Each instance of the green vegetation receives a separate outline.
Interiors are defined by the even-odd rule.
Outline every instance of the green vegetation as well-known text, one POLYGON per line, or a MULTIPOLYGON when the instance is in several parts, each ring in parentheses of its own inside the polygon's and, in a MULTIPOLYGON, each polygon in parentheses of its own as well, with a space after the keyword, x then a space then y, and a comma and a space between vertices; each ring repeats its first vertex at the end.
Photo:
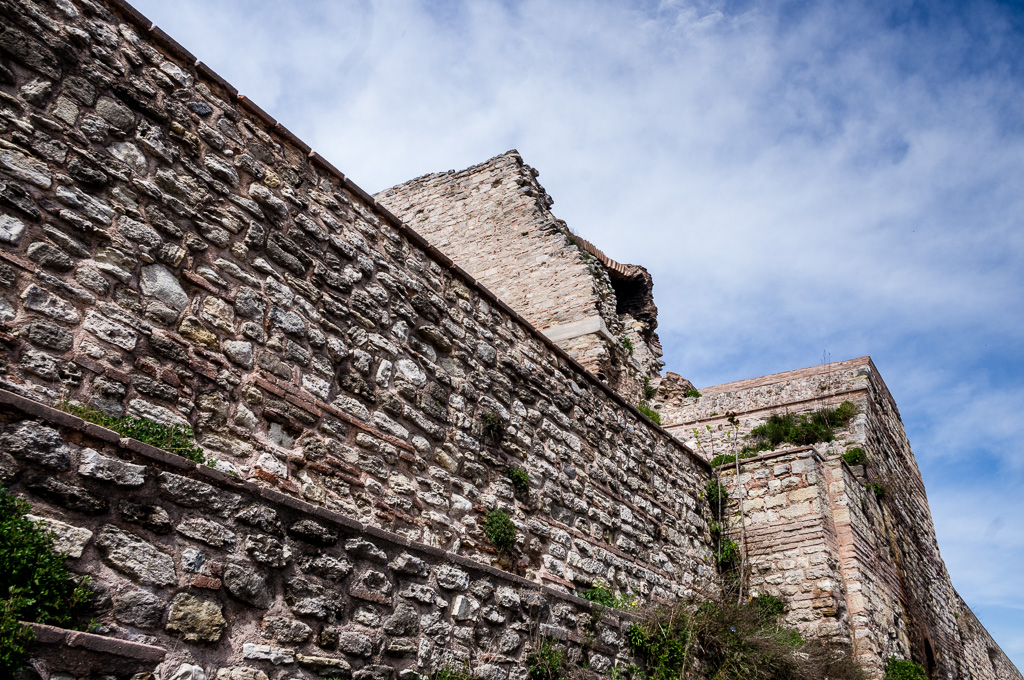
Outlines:
POLYGON ((885 668, 885 680, 928 680, 928 675, 924 668, 920 665, 912 661, 899 659, 895 657, 890 657, 886 663, 885 668))
POLYGON ((90 595, 87 579, 74 580, 68 570, 63 556, 54 552, 50 534, 25 517, 30 509, 29 504, 0 488, 0 599, 0 677, 11 677, 27 660, 28 646, 33 640, 32 631, 18 622, 25 621, 68 627, 81 623, 90 595))
POLYGON ((135 439, 201 464, 207 462, 202 448, 196 445, 193 430, 185 426, 168 426, 145 419, 127 415, 119 416, 111 416, 97 409, 87 406, 79 406, 66 402, 61 405, 62 410, 83 419, 114 431, 124 437, 135 439))
POLYGON ((430 676, 432 680, 471 680, 472 676, 471 669, 467 661, 458 666, 448 665, 436 671, 430 676))
POLYGON ((644 376, 643 383, 642 387, 644 395, 644 400, 648 401, 654 398, 656 391, 654 387, 650 383, 649 377, 644 376))
POLYGON ((508 469, 508 476, 515 490, 519 492, 526 492, 529 488, 529 476, 526 470, 520 467, 513 466, 508 469))
POLYGON ((692 389, 685 392, 684 396, 688 398, 699 398, 703 395, 696 389, 692 389))
POLYGON ((832 442, 835 437, 835 429, 845 427, 859 411, 856 405, 849 401, 845 401, 835 408, 823 408, 808 414, 774 414, 763 424, 752 429, 750 435, 751 443, 743 447, 742 453, 753 453, 773 449, 785 442, 797 445, 807 445, 823 442, 832 442))
POLYGON ((505 430, 503 421, 499 415, 492 411, 488 411, 481 414, 481 419, 484 435, 495 443, 500 443, 504 437, 505 430))
POLYGON ((487 515, 484 525, 484 532, 490 542, 501 552, 506 552, 515 546, 517 538, 517 531, 509 515, 502 510, 496 508, 487 515))
POLYGON ((864 449, 860 447, 856 447, 850 449, 843 453, 843 458, 848 465, 852 466, 865 464, 867 461, 867 455, 864 449))
POLYGON ((806 642, 794 631, 783 626, 780 619, 784 609, 778 598, 762 596, 742 605, 706 602, 698 607, 683 605, 658 610, 642 624, 634 624, 627 630, 626 638, 635 654, 641 659, 642 667, 631 666, 615 672, 615 677, 637 680, 668 680, 705 678, 719 680, 819 680, 826 677, 832 680, 863 680, 864 676, 847 649, 818 642, 806 642))
POLYGON ((622 345, 628 353, 628 354, 632 356, 634 352, 634 347, 632 341, 627 337, 621 337, 621 343, 622 345))
POLYGON ((656 424, 661 425, 661 415, 654 409, 650 405, 646 400, 642 400, 638 403, 637 407, 640 412, 656 424))
POLYGON ((884 487, 880 483, 874 482, 876 483, 870 483, 865 485, 866 490, 874 494, 876 499, 880 500, 884 498, 886 494, 884 487))
POLYGON ((635 608, 638 604, 636 597, 631 595, 626 595, 616 596, 601 579, 596 579, 593 584, 592 588, 582 593, 581 597, 587 600, 603 606, 615 609, 628 609, 635 608))
POLYGON ((542 642, 540 648, 530 653, 527 657, 527 668, 529 680, 562 680, 568 671, 565 653, 555 645, 555 641, 546 637, 542 642))
MULTIPOLYGON (((725 454, 717 456, 711 460, 710 465, 713 467, 736 462, 737 456, 725 454)), ((753 457, 757 454, 749 451, 741 451, 738 455, 739 460, 753 457)))
POLYGON ((707 502, 712 515, 716 519, 721 520, 727 505, 729 496, 726 488, 721 484, 717 478, 712 478, 706 483, 705 488, 704 497, 707 502))

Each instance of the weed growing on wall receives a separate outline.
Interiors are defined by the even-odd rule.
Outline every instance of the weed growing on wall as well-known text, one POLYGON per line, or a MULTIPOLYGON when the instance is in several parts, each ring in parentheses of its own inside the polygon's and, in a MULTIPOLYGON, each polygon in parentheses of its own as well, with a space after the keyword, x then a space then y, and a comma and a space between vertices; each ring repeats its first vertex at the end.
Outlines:
POLYGON ((643 379, 642 388, 644 396, 644 400, 649 401, 655 397, 656 391, 653 385, 651 385, 649 377, 645 376, 643 379))
POLYGON ((638 602, 635 596, 627 594, 617 596, 610 590, 605 582, 597 578, 591 588, 583 592, 581 596, 582 598, 605 607, 616 609, 631 609, 638 606, 638 602))
POLYGON ((761 596, 743 604, 706 602, 696 607, 684 604, 656 610, 642 623, 634 624, 627 630, 626 638, 631 648, 641 661, 641 666, 630 666, 616 671, 615 676, 627 680, 666 680, 708 678, 719 680, 862 680, 864 676, 848 649, 815 641, 808 642, 780 622, 784 609, 779 599, 761 596))
POLYGON ((447 665, 436 671, 430 676, 431 680, 471 680, 472 676, 468 662, 457 666, 447 665))
POLYGON ((539 648, 527 655, 527 670, 529 680, 563 680, 568 670, 568 666, 565 653, 557 647, 555 641, 546 637, 541 643, 539 648))
POLYGON ((700 398, 701 394, 698 390, 692 389, 685 392, 684 396, 688 398, 700 398))
POLYGON ((85 611, 90 595, 86 580, 73 581, 62 556, 53 551, 51 535, 37 524, 26 518, 30 505, 0 488, 0 677, 11 677, 27 660, 28 646, 33 639, 32 630, 19 624, 19 620, 66 627, 78 623, 85 611))
POLYGON ((504 424, 500 416, 496 413, 492 411, 486 411, 481 416, 481 421, 485 437, 497 444, 501 442, 504 437, 505 431, 504 424))
POLYGON ((646 400, 641 400, 637 405, 638 410, 644 415, 656 424, 661 425, 661 415, 653 408, 650 405, 646 400))
POLYGON ((517 534, 515 527, 509 515, 501 509, 494 509, 487 516, 484 525, 484 532, 490 542, 501 552, 506 552, 512 549, 516 544, 517 534))
POLYGON ((867 455, 864 449, 860 447, 854 447, 843 453, 843 458, 847 464, 852 466, 865 464, 867 461, 867 455))
POLYGON ((753 452, 745 451, 741 451, 738 455, 732 455, 726 454, 717 456, 710 461, 710 466, 715 467, 736 462, 737 459, 744 459, 753 457, 755 455, 753 452))
POLYGON ((821 442, 832 442, 835 437, 835 429, 845 427, 859 411, 856 405, 849 401, 845 401, 835 408, 821 408, 809 414, 774 414, 763 424, 752 429, 750 433, 751 443, 743 447, 743 453, 771 450, 783 443, 798 445, 809 445, 821 442))
POLYGON ((890 657, 886 663, 885 668, 885 680, 928 680, 928 675, 924 668, 920 665, 912 661, 899 659, 895 657, 890 657))
POLYGON ((529 476, 526 470, 520 467, 509 467, 508 474, 509 478, 515 490, 519 492, 526 492, 529 488, 529 476))
POLYGON ((634 352, 634 347, 632 341, 627 337, 621 337, 621 344, 628 354, 632 356, 634 352))
POLYGON ((73 415, 116 432, 124 437, 135 439, 201 464, 207 462, 202 448, 196 445, 192 428, 184 426, 168 426, 145 419, 127 415, 119 416, 111 416, 95 408, 63 402, 60 408, 73 415))

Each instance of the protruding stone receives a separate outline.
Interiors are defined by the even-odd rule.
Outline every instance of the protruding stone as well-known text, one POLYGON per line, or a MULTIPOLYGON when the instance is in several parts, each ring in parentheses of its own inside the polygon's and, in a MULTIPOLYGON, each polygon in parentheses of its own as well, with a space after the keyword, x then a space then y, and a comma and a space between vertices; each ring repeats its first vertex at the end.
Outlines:
POLYGON ((144 629, 153 629, 160 625, 167 603, 155 594, 142 590, 130 590, 114 596, 114 607, 113 612, 115 619, 126 625, 144 629))
POLYGON ((449 590, 464 591, 468 589, 469 583, 469 577, 467 573, 457 568, 450 565, 440 565, 435 571, 437 582, 440 587, 449 590))
POLYGON ((142 266, 140 280, 140 286, 143 294, 158 299, 176 312, 181 312, 186 308, 189 298, 180 284, 176 276, 164 266, 157 264, 142 266))
POLYGON ((123 486, 136 487, 145 483, 145 466, 137 465, 116 459, 103 456, 94 450, 86 448, 80 454, 79 474, 123 486))
POLYGON ((167 586, 175 584, 177 580, 173 559, 169 556, 141 538, 111 525, 107 525, 99 533, 96 544, 107 560, 117 569, 131 576, 141 583, 156 586, 167 586))
POLYGON ((63 441, 58 430, 33 421, 23 421, 0 437, 0 450, 42 466, 58 470, 66 470, 70 468, 70 451, 63 441))
POLYGON ((218 602, 186 593, 179 593, 172 602, 169 609, 166 630, 179 635, 186 641, 208 643, 218 642, 228 624, 223 615, 221 606, 218 602))
POLYGON ((244 602, 261 609, 269 607, 273 602, 273 594, 267 582, 266 577, 251 567, 238 564, 230 564, 225 568, 223 580, 228 592, 244 602))
POLYGON ((81 557, 85 547, 93 536, 93 532, 87 529, 71 525, 54 519, 27 514, 25 518, 42 525, 43 529, 51 533, 53 541, 52 545, 55 552, 66 554, 69 558, 76 559, 81 557))
POLYGON ((0 215, 0 242, 16 246, 20 241, 25 231, 25 225, 21 220, 9 215, 0 215))

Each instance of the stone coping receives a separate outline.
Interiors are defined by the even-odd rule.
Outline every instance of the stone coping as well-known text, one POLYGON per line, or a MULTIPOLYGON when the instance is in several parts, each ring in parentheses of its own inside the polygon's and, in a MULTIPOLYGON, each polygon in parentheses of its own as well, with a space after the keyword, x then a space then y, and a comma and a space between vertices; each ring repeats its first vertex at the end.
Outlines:
POLYGON ((150 671, 163 660, 167 652, 166 648, 37 623, 21 622, 33 631, 35 639, 31 648, 30 663, 35 666, 42 665, 44 673, 63 672, 78 676, 93 674, 119 673, 123 674, 150 671))
MULTIPOLYGON (((263 501, 317 518, 340 528, 349 534, 366 536, 429 558, 434 563, 450 563, 477 574, 500 579, 525 589, 535 590, 546 596, 564 601, 590 611, 597 605, 590 601, 448 551, 407 539, 397 534, 358 521, 342 514, 266 487, 258 485, 131 438, 123 438, 117 433, 60 410, 5 390, 0 389, 0 406, 5 406, 57 426, 64 427, 121 447, 164 468, 174 468, 176 473, 233 492, 246 494, 263 501)), ((615 611, 631 620, 635 615, 626 611, 615 611)))
POLYGON ((202 76, 213 81, 224 89, 228 98, 264 122, 269 130, 306 153, 311 162, 335 177, 343 187, 350 191, 426 254, 457 276, 494 306, 513 319, 566 364, 651 429, 665 437, 701 467, 709 472, 710 468, 704 460, 667 430, 651 420, 614 390, 600 380, 502 300, 419 234, 405 224, 369 194, 313 150, 290 131, 199 60, 125 0, 105 0, 125 19, 196 71, 202 76))

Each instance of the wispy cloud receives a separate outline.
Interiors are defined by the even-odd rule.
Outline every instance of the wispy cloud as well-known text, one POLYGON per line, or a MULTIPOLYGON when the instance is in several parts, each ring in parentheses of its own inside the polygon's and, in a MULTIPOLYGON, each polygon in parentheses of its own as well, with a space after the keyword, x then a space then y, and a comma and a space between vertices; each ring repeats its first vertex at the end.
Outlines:
MULTIPOLYGON (((653 272, 668 366, 703 385, 816 364, 825 348, 837 360, 871 353, 897 399, 930 491, 943 555, 968 601, 990 611, 998 605, 974 563, 1006 564, 1004 545, 1020 546, 1024 531, 1010 521, 997 534, 972 533, 954 508, 996 498, 1008 518, 1024 514, 1020 413, 1024 411, 1024 303, 1024 13, 1012 3, 891 0, 762 3, 743 0, 513 1, 316 0, 288 3, 135 0, 140 9, 367 189, 378 190, 426 172, 464 167, 516 146, 542 173, 541 180, 556 200, 555 212, 616 259, 644 264, 653 272)), ((1003 614, 991 616, 992 630, 1024 668, 1024 622, 1003 614)), ((1001 587, 1007 603, 1024 598, 1020 580, 1007 573, 1001 587)))

